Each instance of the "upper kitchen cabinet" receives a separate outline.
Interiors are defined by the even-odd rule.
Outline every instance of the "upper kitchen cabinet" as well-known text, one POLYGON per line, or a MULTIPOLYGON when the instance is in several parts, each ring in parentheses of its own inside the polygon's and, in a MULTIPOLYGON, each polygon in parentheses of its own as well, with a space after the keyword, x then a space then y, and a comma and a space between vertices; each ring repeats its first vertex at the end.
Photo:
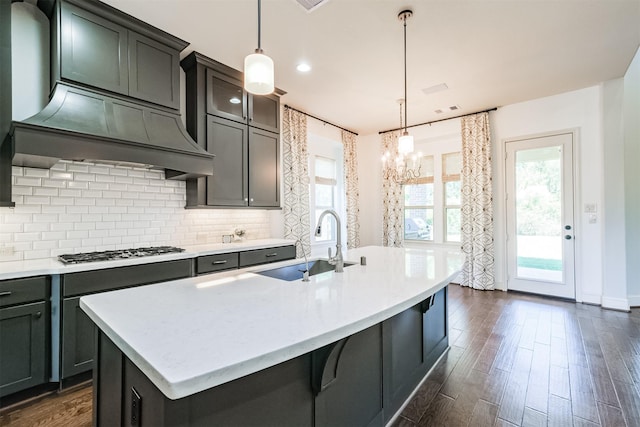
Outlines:
POLYGON ((247 124, 251 126, 272 132, 279 132, 280 115, 279 96, 275 95, 258 96, 247 93, 244 89, 242 76, 236 71, 218 63, 210 64, 213 68, 206 68, 206 113, 247 124))
POLYGON ((193 51, 181 63, 186 75, 186 119, 188 133, 205 149, 216 156, 214 160, 214 176, 187 181, 187 207, 241 207, 274 208, 280 207, 279 187, 280 183, 279 145, 280 119, 280 95, 285 93, 277 89, 275 94, 264 96, 251 95, 244 90, 242 73, 193 51))
POLYGON ((41 0, 38 5, 46 12, 51 11, 52 45, 52 79, 80 83, 178 110, 180 106, 179 52, 186 47, 187 43, 98 1, 86 0, 59 0, 55 3, 41 0))

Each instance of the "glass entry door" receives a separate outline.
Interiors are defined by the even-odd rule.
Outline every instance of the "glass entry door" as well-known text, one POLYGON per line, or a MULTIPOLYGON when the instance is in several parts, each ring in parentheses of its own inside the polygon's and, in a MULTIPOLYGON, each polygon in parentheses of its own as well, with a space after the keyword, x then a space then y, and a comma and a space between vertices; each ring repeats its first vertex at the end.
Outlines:
POLYGON ((506 142, 507 235, 507 262, 508 270, 507 285, 508 289, 553 296, 575 299, 573 195, 573 173, 572 132, 555 135, 506 142))

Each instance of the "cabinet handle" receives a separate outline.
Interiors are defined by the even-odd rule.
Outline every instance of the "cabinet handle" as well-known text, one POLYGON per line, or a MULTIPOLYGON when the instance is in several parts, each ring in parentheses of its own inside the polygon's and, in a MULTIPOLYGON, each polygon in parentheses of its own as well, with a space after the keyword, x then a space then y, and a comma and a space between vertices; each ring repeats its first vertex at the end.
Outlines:
POLYGON ((42 316, 42 312, 38 311, 40 312, 34 313, 33 317, 37 319, 38 319, 42 316))
POLYGON ((274 257, 278 255, 277 253, 270 253, 272 254, 267 254, 265 255, 267 258, 274 257))
POLYGON ((6 291, 4 292, 0 292, 0 297, 10 296, 13 293, 10 291, 6 291))
POLYGON ((225 264, 227 263, 227 260, 215 260, 217 261, 213 261, 212 265, 216 265, 225 264))

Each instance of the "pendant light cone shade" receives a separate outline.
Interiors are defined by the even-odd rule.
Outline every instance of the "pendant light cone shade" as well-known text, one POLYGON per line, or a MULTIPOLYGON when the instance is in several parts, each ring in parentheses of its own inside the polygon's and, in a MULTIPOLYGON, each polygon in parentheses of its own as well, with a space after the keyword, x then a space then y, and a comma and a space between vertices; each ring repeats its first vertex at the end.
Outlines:
POLYGON ((271 94, 274 90, 274 63, 272 59, 259 50, 254 53, 246 56, 244 64, 244 86, 247 91, 253 94, 260 95, 264 95, 271 94))
POLYGON ((414 152, 414 140, 412 135, 410 135, 405 130, 398 140, 398 152, 401 154, 408 154, 414 152))
POLYGON ((244 87, 247 92, 257 95, 264 95, 271 94, 274 90, 274 63, 272 59, 264 54, 261 48, 261 0, 258 0, 258 47, 254 53, 245 57, 244 68, 244 87))

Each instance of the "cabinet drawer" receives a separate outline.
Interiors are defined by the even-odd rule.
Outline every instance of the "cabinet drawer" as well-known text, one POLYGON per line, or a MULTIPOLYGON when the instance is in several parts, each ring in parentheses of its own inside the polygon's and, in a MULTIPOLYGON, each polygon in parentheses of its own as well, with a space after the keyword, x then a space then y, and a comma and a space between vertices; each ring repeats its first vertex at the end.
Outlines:
POLYGON ((284 247, 279 247, 240 252, 239 259, 240 263, 240 267, 262 264, 295 258, 296 251, 294 246, 282 246, 284 247))
POLYGON ((163 262, 89 271, 67 274, 63 276, 63 296, 66 297, 86 294, 160 282, 184 278, 191 276, 192 263, 190 259, 163 262))
POLYGON ((205 256, 201 256, 196 259, 196 274, 200 275, 201 274, 225 270, 238 268, 238 253, 226 253, 224 254, 217 254, 205 256))
POLYGON ((8 280, 0 282, 0 307, 5 307, 17 304, 34 301, 44 300, 48 298, 47 285, 49 281, 49 277, 45 276, 8 280))

